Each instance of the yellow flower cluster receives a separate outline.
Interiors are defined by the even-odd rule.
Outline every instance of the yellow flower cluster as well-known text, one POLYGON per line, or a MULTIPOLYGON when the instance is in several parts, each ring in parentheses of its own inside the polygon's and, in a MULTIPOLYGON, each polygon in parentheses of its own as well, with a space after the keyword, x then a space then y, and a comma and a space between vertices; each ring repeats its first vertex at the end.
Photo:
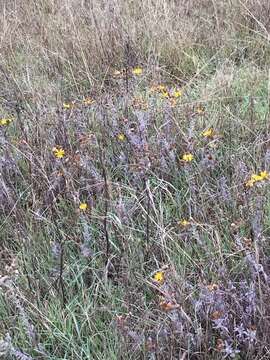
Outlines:
POLYGON ((161 85, 156 85, 151 87, 150 90, 153 92, 157 92, 161 94, 161 97, 166 98, 176 99, 182 96, 182 93, 180 89, 176 88, 170 89, 165 86, 166 85, 159 84, 161 85))
POLYGON ((83 105, 87 105, 85 106, 91 105, 95 103, 95 101, 94 99, 90 97, 87 97, 82 100, 81 104, 79 103, 74 102, 76 101, 68 102, 64 102, 62 105, 65 110, 70 110, 82 104, 83 105))
POLYGON ((187 162, 191 162, 194 158, 193 154, 189 153, 185 153, 182 157, 182 161, 187 162))
POLYGON ((268 180, 270 177, 268 172, 266 171, 262 171, 258 174, 252 174, 250 178, 246 183, 246 187, 252 187, 258 182, 265 181, 263 180, 268 180))
POLYGON ((12 121, 12 119, 10 118, 4 118, 0 119, 0 126, 4 126, 9 125, 12 121))

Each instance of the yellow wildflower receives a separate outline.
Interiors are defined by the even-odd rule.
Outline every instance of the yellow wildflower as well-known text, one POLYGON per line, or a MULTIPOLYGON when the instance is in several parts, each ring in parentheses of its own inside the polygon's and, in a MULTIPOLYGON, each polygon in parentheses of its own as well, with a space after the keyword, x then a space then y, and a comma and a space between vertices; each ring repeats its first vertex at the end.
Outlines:
POLYGON ((182 160, 186 162, 191 162, 194 158, 193 154, 189 153, 185 153, 182 157, 182 160))
POLYGON ((90 105, 96 102, 95 101, 93 98, 89 97, 85 98, 83 101, 84 105, 90 105))
POLYGON ((0 121, 0 125, 4 126, 5 125, 9 124, 8 123, 7 119, 1 119, 0 121))
POLYGON ((120 141, 124 141, 125 139, 125 135, 122 133, 121 133, 117 135, 117 139, 120 141))
POLYGON ((264 180, 269 179, 269 173, 266 171, 261 171, 260 174, 261 180, 264 180))
POLYGON ((251 180, 253 180, 255 182, 263 180, 263 179, 261 175, 253 174, 251 176, 251 180))
POLYGON ((262 171, 258 174, 252 174, 250 178, 246 183, 246 187, 252 187, 258 182, 269 179, 269 173, 266 171, 262 171))
POLYGON ((74 107, 74 104, 72 103, 68 103, 64 102, 63 104, 63 108, 66 109, 70 109, 74 107))
POLYGON ((215 134, 214 130, 212 129, 214 128, 210 128, 202 132, 202 136, 206 138, 212 138, 215 134))
POLYGON ((140 67, 135 67, 132 71, 133 74, 136 75, 141 75, 143 71, 144 70, 140 67))
POLYGON ((12 119, 8 118, 4 118, 0 119, 0 125, 3 126, 7 125, 11 123, 12 119))
POLYGON ((182 92, 180 90, 176 89, 175 89, 172 94, 173 97, 176 98, 181 97, 182 96, 182 92))
POLYGON ((79 208, 80 210, 85 211, 86 211, 88 207, 87 203, 80 203, 79 208))
POLYGON ((191 224, 190 223, 188 220, 184 219, 179 221, 179 225, 184 226, 182 227, 186 227, 191 224))
POLYGON ((163 283, 165 278, 164 273, 163 271, 157 271, 154 275, 154 280, 160 284, 162 284, 163 283))
POLYGON ((59 147, 55 147, 52 149, 55 157, 60 159, 64 157, 65 155, 65 150, 63 148, 59 147))

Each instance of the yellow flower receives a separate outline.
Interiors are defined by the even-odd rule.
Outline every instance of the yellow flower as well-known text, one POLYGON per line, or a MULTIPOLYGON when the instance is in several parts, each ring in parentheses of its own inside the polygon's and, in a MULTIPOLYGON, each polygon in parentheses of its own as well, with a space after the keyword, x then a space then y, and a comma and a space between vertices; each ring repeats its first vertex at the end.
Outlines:
POLYGON ((185 153, 182 157, 182 160, 186 162, 191 162, 194 158, 193 154, 189 153, 185 153))
POLYGON ((157 271, 154 275, 154 280, 160 284, 162 284, 163 283, 165 278, 164 276, 164 272, 162 271, 157 271))
POLYGON ((264 179, 260 176, 262 175, 252 174, 251 176, 251 180, 255 182, 263 180, 264 179))
POLYGON ((71 108, 71 104, 69 103, 63 103, 63 107, 66 109, 70 109, 71 108))
POLYGON ((269 178, 269 173, 266 171, 261 171, 260 174, 261 179, 264 180, 269 178))
POLYGON ((269 173, 266 171, 262 171, 258 174, 252 174, 250 178, 246 183, 246 187, 252 187, 258 182, 269 179, 269 173))
POLYGON ((11 123, 12 119, 8 118, 2 118, 4 119, 0 119, 0 125, 3 126, 7 125, 11 123))
POLYGON ((180 90, 176 89, 175 89, 172 94, 173 97, 176 98, 181 97, 182 96, 182 92, 180 90))
POLYGON ((87 203, 80 203, 79 208, 80 210, 85 211, 86 211, 88 207, 87 203))
POLYGON ((143 71, 144 70, 140 67, 135 67, 132 71, 133 74, 136 75, 141 75, 143 71))
POLYGON ((186 227, 191 224, 190 223, 188 220, 184 219, 179 221, 179 225, 184 226, 182 227, 186 227))
POLYGON ((90 97, 88 97, 83 100, 84 105, 90 105, 96 102, 95 101, 95 100, 90 97))
POLYGON ((68 102, 64 102, 63 104, 63 108, 67 110, 72 109, 75 107, 75 102, 73 101, 69 103, 68 102))
POLYGON ((117 139, 120 141, 124 141, 125 139, 125 135, 122 133, 121 133, 117 135, 117 139))
POLYGON ((52 149, 55 157, 60 159, 64 157, 65 155, 65 150, 63 148, 59 147, 55 147, 52 149))
POLYGON ((211 138, 213 137, 215 133, 213 129, 214 128, 210 128, 202 132, 202 136, 207 138, 211 138))
POLYGON ((1 119, 0 122, 1 125, 3 126, 8 124, 7 119, 1 119))

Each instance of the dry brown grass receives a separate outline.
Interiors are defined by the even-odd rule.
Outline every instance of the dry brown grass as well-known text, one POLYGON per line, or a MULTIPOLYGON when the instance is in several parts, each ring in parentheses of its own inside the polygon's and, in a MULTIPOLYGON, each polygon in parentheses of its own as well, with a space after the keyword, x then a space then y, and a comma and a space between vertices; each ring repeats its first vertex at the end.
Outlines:
POLYGON ((0 29, 1 37, 0 47, 1 51, 1 63, 3 71, 18 81, 22 91, 31 90, 31 86, 46 92, 51 86, 60 90, 63 76, 70 87, 80 91, 83 86, 99 86, 108 70, 116 66, 133 65, 142 62, 148 66, 159 65, 167 72, 173 72, 184 82, 197 72, 210 61, 214 63, 225 57, 236 62, 253 61, 259 64, 268 60, 269 51, 266 47, 268 41, 269 21, 269 0, 229 0, 206 0, 202 1, 192 0, 175 1, 161 0, 133 1, 129 0, 87 1, 72 0, 56 1, 51 0, 39 1, 30 0, 26 1, 2 1, 0 29))

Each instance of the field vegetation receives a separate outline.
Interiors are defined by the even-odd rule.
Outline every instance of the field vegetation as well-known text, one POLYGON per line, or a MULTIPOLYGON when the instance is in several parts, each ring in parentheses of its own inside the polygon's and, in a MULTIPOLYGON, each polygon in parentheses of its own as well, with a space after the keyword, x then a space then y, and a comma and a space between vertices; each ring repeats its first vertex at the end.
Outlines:
POLYGON ((0 358, 26 360, 113 360, 127 359, 168 360, 270 359, 270 73, 270 1, 263 0, 2 0, 0 6, 0 340, 0 358))

